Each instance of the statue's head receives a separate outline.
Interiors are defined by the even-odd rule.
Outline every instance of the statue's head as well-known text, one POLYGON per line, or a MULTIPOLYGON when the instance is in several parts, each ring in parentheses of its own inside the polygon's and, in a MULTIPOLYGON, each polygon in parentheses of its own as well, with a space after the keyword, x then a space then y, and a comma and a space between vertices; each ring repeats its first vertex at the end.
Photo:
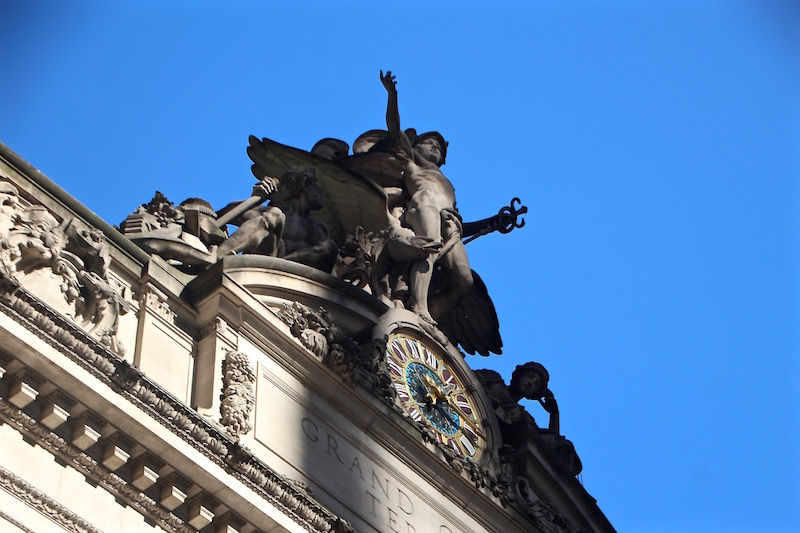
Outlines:
POLYGON ((317 142, 312 149, 311 153, 332 161, 336 161, 344 159, 349 156, 349 145, 345 142, 337 139, 329 138, 324 138, 317 142))
POLYGON ((309 167, 294 166, 289 169, 281 176, 278 191, 280 198, 278 204, 285 202, 297 201, 303 198, 307 203, 307 207, 311 210, 317 210, 323 208, 322 197, 322 192, 317 182, 316 174, 314 169, 309 167))
POLYGON ((549 374, 545 368, 540 364, 535 362, 529 362, 522 365, 518 365, 512 374, 510 385, 512 395, 519 398, 523 397, 530 400, 542 398, 547 390, 549 379, 549 374))
POLYGON ((440 133, 434 131, 421 134, 413 140, 412 145, 415 150, 424 158, 440 166, 445 164, 448 143, 444 139, 440 133))
POLYGON ((212 218, 216 218, 216 214, 211 204, 202 198, 192 197, 184 200, 179 206, 183 211, 190 210, 196 210, 201 214, 206 215, 212 218))

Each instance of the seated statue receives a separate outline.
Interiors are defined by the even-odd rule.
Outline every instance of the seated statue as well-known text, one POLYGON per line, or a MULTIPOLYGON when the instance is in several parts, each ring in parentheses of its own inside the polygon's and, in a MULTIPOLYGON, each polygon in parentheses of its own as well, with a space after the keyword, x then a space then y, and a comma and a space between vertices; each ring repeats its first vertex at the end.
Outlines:
POLYGON ((226 255, 242 253, 275 256, 304 264, 327 272, 331 271, 339 249, 329 237, 326 224, 309 216, 311 212, 322 207, 322 192, 318 185, 314 169, 296 166, 285 171, 280 178, 264 177, 254 187, 250 199, 230 203, 217 214, 206 200, 189 198, 176 208, 158 191, 151 202, 140 207, 121 224, 121 231, 147 252, 161 256, 179 268, 193 272, 213 264, 226 255), (239 227, 229 237, 226 228, 229 223, 239 227), (270 204, 261 206, 268 199, 270 204))
MULTIPOLYGON (((339 249, 329 235, 327 225, 311 217, 311 212, 322 208, 322 192, 317 182, 316 174, 313 168, 295 166, 286 171, 274 186, 264 184, 264 179, 257 187, 263 187, 270 199, 269 205, 252 207, 229 221, 240 227, 218 249, 218 257, 231 253, 255 253, 280 257, 328 272, 332 270, 339 249)), ((241 203, 237 202, 228 205, 220 211, 221 218, 238 207, 241 203)))
POLYGON ((537 434, 550 448, 561 461, 563 469, 573 477, 581 472, 582 466, 571 442, 560 435, 560 424, 559 409, 553 394, 548 387, 549 372, 540 364, 533 361, 517 366, 513 373, 510 384, 506 386, 502 378, 497 372, 490 370, 479 370, 475 372, 495 410, 504 444, 515 450, 523 449, 531 438, 532 433, 537 434), (524 399, 538 401, 549 415, 548 429, 541 428, 534 422, 532 417, 518 401, 524 399))

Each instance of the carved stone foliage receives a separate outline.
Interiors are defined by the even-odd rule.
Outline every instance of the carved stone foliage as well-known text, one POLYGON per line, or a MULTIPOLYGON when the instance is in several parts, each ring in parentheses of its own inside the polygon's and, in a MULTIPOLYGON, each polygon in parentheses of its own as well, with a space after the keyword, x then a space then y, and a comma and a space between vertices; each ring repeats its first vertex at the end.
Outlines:
MULTIPOLYGON (((284 511, 306 530, 353 532, 351 527, 319 504, 304 491, 252 455, 196 412, 151 381, 135 367, 115 355, 107 348, 40 302, 23 288, 8 290, 9 280, 0 280, 0 309, 66 356, 78 363, 140 408, 147 416, 151 416, 217 464, 227 466, 265 499, 284 511)), ((86 476, 99 481, 108 490, 131 504, 138 510, 154 519, 161 528, 170 531, 195 531, 134 485, 102 464, 5 399, 0 398, 0 421, 7 423, 71 465, 86 476)))
POLYGON ((133 214, 129 215, 121 225, 121 230, 127 233, 142 233, 168 227, 172 225, 181 225, 183 222, 183 215, 182 211, 175 208, 174 203, 170 201, 160 191, 156 191, 154 195, 153 199, 137 208, 133 214))
POLYGON ((223 390, 221 396, 221 423, 232 437, 237 440, 252 429, 249 419, 255 404, 254 386, 256 377, 246 355, 240 352, 228 351, 223 363, 223 390))
POLYGON ((396 389, 394 388, 387 360, 385 356, 388 339, 385 337, 381 339, 375 339, 362 343, 360 348, 362 364, 367 371, 366 374, 371 381, 373 391, 385 401, 394 407, 398 408, 398 412, 406 413, 395 404, 395 399, 397 395, 396 389))
POLYGON ((120 315, 128 312, 129 307, 115 283, 109 276, 110 252, 102 232, 86 228, 75 219, 66 219, 60 223, 44 206, 24 205, 13 185, 7 182, 0 182, 0 275, 19 285, 24 278, 34 292, 45 298, 47 302, 71 317, 82 328, 116 353, 124 355, 125 349, 116 337, 120 315))
POLYGON ((361 350, 358 344, 336 325, 331 314, 321 307, 318 311, 314 311, 299 303, 295 302, 291 304, 285 303, 278 315, 289 327, 292 334, 324 364, 333 370, 347 383, 353 385, 357 376, 358 368, 364 366, 361 350))

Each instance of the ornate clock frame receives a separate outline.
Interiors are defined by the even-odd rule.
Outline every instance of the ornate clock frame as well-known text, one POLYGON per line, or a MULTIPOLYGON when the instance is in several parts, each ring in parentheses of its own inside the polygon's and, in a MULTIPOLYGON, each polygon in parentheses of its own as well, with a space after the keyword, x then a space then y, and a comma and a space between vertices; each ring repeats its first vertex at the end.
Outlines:
POLYGON ((383 355, 395 395, 395 404, 402 413, 450 454, 478 465, 488 465, 493 455, 493 435, 497 434, 488 401, 474 374, 467 364, 462 353, 451 345, 445 346, 426 333, 415 314, 402 309, 395 309, 386 313, 374 330, 374 337, 385 339, 386 345, 383 355))

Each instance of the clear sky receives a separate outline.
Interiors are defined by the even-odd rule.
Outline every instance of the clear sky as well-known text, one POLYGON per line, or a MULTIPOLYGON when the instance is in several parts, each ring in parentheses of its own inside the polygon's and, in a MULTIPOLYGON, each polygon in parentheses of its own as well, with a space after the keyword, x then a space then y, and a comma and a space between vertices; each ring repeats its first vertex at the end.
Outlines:
MULTIPOLYGON (((472 368, 495 368, 508 380, 515 365, 534 359, 547 366, 561 411, 562 433, 573 442, 584 464, 583 484, 619 532, 800 532, 800 412, 798 216, 800 168, 800 4, 788 1, 618 1, 444 2, 349 2, 347 7, 330 2, 232 2, 223 9, 208 2, 6 2, 0 10, 0 140, 109 222, 117 224, 158 189, 176 203, 191 195, 206 198, 216 207, 249 196, 253 181, 245 148, 250 134, 306 149, 325 136, 352 142, 361 132, 385 126, 385 94, 377 75, 381 68, 397 75, 402 126, 441 132, 450 143, 445 173, 456 186, 459 210, 466 221, 490 216, 516 195, 530 208, 523 230, 481 238, 467 246, 472 266, 483 278, 498 309, 505 346, 501 357, 469 357, 472 368)), ((529 411, 546 427, 546 414, 532 405, 529 411)))

